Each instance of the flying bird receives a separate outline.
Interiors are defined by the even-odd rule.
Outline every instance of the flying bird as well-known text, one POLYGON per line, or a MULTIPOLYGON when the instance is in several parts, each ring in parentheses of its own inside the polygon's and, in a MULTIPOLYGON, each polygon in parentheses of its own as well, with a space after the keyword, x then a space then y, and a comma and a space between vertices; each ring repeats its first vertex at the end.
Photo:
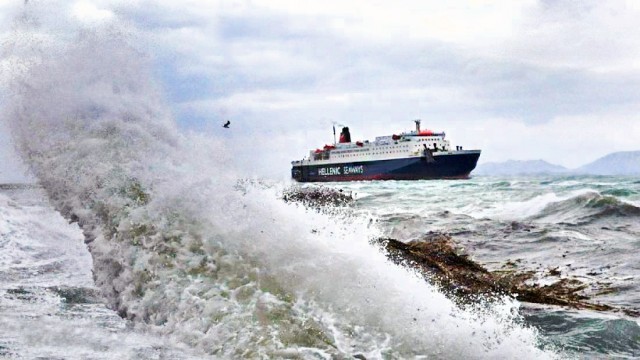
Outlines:
POLYGON ((225 128, 229 128, 230 122, 228 119, 227 122, 222 126, 225 128))

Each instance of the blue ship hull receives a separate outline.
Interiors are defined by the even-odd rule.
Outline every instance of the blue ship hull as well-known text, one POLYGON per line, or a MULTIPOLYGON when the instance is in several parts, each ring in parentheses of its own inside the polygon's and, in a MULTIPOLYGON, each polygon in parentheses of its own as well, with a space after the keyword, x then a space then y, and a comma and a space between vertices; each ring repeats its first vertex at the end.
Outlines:
POLYGON ((469 151, 461 151, 433 156, 433 158, 421 157, 413 157, 397 159, 367 161, 318 165, 301 164, 292 166, 292 178, 300 182, 321 182, 344 181, 373 180, 409 180, 432 179, 468 179, 471 171, 475 168, 480 155, 479 149, 469 151))

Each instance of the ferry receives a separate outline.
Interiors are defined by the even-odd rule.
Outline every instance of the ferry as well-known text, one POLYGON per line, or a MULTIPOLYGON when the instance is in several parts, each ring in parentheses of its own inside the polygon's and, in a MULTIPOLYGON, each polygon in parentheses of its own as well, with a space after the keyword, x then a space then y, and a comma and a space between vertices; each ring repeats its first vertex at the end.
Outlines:
POLYGON ((298 182, 324 182, 370 180, 410 180, 433 179, 468 179, 480 156, 481 150, 463 150, 462 146, 457 146, 453 150, 444 132, 437 133, 430 130, 421 130, 421 120, 415 120, 415 130, 392 135, 375 137, 375 141, 352 141, 349 127, 343 127, 338 142, 335 141, 335 124, 334 128, 334 143, 319 149, 311 150, 308 155, 301 160, 292 161, 291 177, 298 182))

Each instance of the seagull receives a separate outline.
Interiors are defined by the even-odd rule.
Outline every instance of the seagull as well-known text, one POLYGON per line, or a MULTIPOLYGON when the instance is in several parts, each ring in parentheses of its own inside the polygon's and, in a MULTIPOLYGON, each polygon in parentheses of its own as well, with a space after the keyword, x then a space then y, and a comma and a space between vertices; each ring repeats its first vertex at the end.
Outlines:
POLYGON ((227 122, 222 126, 225 128, 229 128, 230 122, 228 119, 227 122))

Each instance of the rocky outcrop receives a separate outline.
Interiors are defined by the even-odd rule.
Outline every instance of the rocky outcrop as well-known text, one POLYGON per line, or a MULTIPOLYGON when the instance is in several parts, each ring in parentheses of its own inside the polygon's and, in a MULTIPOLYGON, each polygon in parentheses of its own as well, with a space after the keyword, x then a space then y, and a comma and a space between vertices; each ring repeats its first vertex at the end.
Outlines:
POLYGON ((577 279, 563 278, 549 285, 542 286, 526 282, 534 276, 534 272, 498 271, 490 271, 460 252, 450 236, 445 234, 429 232, 420 240, 404 243, 394 239, 384 238, 372 241, 382 249, 390 260, 397 264, 415 269, 457 303, 462 304, 475 301, 479 299, 490 300, 505 295, 514 296, 518 301, 533 303, 566 306, 571 308, 621 312, 631 316, 640 316, 640 311, 618 308, 608 305, 593 302, 581 292, 588 286, 577 279))
POLYGON ((298 202, 310 207, 329 206, 342 206, 349 205, 354 202, 354 197, 350 192, 346 192, 341 189, 337 190, 330 188, 319 186, 306 187, 294 186, 283 192, 282 199, 286 202, 298 202))

